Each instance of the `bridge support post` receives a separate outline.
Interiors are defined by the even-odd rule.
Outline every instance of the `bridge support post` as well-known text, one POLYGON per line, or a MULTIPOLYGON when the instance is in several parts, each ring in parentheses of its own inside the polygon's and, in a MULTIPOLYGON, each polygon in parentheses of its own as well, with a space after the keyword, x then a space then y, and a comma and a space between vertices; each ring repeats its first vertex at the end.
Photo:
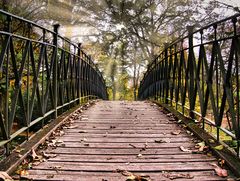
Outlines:
POLYGON ((189 78, 190 79, 189 82, 189 99, 190 107, 189 114, 190 118, 194 119, 194 113, 193 113, 195 105, 194 86, 194 59, 193 42, 193 30, 194 26, 187 26, 188 35, 189 51, 188 62, 189 78))
MULTIPOLYGON (((9 99, 9 75, 8 70, 9 72, 9 67, 10 55, 9 57, 10 51, 9 46, 7 47, 6 58, 6 73, 5 82, 6 80, 5 88, 5 92, 2 97, 4 106, 3 111, 5 118, 5 125, 6 135, 3 136, 6 136, 6 139, 9 139, 11 134, 11 128, 9 118, 9 99)), ((12 18, 11 16, 7 16, 5 27, 6 31, 9 33, 11 33, 12 29, 11 31, 12 18)), ((6 153, 6 155, 9 155, 10 153, 10 147, 9 143, 5 145, 6 153)))
POLYGON ((164 94, 165 99, 166 100, 164 100, 167 105, 168 103, 169 87, 168 72, 168 48, 169 44, 167 43, 164 44, 165 49, 164 56, 165 56, 165 60, 164 65, 165 63, 164 68, 164 88, 165 92, 164 90, 165 96, 164 94))
POLYGON ((81 95, 82 97, 81 88, 82 88, 81 83, 82 83, 81 80, 81 60, 82 62, 81 57, 81 43, 78 43, 78 53, 77 51, 78 59, 77 57, 78 61, 78 92, 79 104, 81 104, 81 95))
POLYGON ((53 87, 54 103, 54 110, 55 108, 54 118, 57 118, 58 113, 57 112, 58 95, 58 88, 57 75, 58 59, 58 31, 60 26, 59 24, 55 24, 54 26, 53 24, 55 34, 53 36, 53 44, 55 47, 54 53, 53 56, 54 61, 53 66, 53 87))

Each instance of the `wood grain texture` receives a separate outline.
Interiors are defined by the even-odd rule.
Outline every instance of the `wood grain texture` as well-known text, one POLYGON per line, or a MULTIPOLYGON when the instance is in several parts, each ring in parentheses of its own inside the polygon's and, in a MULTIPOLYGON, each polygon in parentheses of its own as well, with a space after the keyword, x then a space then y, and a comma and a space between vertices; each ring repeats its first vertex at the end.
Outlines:
MULTIPOLYGON (((177 174, 181 173, 185 174, 189 174, 194 177, 188 180, 226 180, 226 178, 222 178, 215 175, 213 163, 218 163, 215 157, 209 157, 203 154, 195 154, 188 152, 184 152, 180 149, 180 145, 188 149, 194 149, 196 139, 188 133, 171 118, 161 112, 158 106, 146 102, 100 101, 88 109, 83 112, 79 119, 74 121, 71 129, 64 129, 64 135, 58 138, 63 143, 55 148, 48 147, 46 153, 58 154, 56 157, 48 159, 47 161, 33 167, 29 172, 28 179, 39 180, 79 180, 83 181, 88 180, 92 181, 99 180, 115 181, 118 180, 126 180, 126 176, 121 175, 118 170, 126 170, 138 174, 145 174, 150 176, 152 180, 158 181, 161 180, 171 180, 164 176, 165 172, 177 174), (173 134, 174 131, 180 131, 180 134, 173 134)), ((176 180, 187 180, 185 178, 176 180)))

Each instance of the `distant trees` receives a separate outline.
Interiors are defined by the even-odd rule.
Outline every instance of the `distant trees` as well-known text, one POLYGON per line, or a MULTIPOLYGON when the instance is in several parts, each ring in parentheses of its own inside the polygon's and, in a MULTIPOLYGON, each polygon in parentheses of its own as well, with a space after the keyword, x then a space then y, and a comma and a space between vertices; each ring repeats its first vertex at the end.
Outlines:
MULTIPOLYGON (((74 26, 79 26, 79 31, 71 40, 81 39, 83 42, 83 47, 91 51, 93 57, 99 61, 100 69, 105 72, 105 77, 109 86, 110 93, 114 99, 136 97, 139 78, 146 65, 156 57, 162 49, 165 42, 169 42, 183 35, 186 31, 186 25, 195 25, 195 27, 199 27, 220 18, 225 13, 222 13, 227 5, 216 0, 211 0, 209 4, 201 0, 180 0, 176 1, 170 0, 86 0, 83 1, 79 0, 44 0, 28 0, 24 1, 12 0, 2 0, 8 2, 1 6, 11 7, 13 12, 29 19, 43 23, 53 23, 58 22, 63 25, 67 31, 71 32, 74 26)), ((236 6, 231 8, 237 10, 236 6)), ((73 34, 69 32, 69 37, 73 34)))

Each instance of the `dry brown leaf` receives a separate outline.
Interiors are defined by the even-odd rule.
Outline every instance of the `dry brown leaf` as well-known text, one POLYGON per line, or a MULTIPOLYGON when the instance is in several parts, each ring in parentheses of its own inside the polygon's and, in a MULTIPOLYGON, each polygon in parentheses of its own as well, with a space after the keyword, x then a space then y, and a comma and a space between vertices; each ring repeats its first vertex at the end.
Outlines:
POLYGON ((48 175, 46 176, 47 178, 48 179, 54 178, 54 175, 48 175))
POLYGON ((128 145, 132 147, 134 148, 137 148, 135 145, 131 144, 128 145))
POLYGON ((81 131, 77 132, 79 133, 87 133, 87 131, 83 130, 81 131))
POLYGON ((23 151, 25 149, 21 148, 19 148, 14 151, 17 153, 19 153, 23 151))
POLYGON ((21 178, 23 176, 28 176, 29 174, 30 173, 26 170, 21 170, 20 173, 21 178))
POLYGON ((180 146, 180 150, 184 152, 192 152, 192 151, 188 149, 183 147, 184 146, 180 146))
POLYGON ((77 128, 79 127, 76 125, 71 125, 73 126, 69 126, 68 129, 72 129, 77 128))
POLYGON ((31 155, 33 159, 33 160, 38 157, 38 156, 33 148, 32 150, 31 148, 31 155))
POLYGON ((16 156, 20 158, 24 155, 19 154, 16 156))
POLYGON ((182 178, 187 179, 192 179, 195 177, 190 175, 191 174, 185 174, 179 173, 181 174, 170 173, 167 173, 163 174, 163 176, 170 179, 171 180, 182 178))
POLYGON ((0 178, 4 180, 5 181, 13 181, 13 180, 8 174, 8 173, 1 171, 0 172, 0 178))
POLYGON ((227 177, 228 175, 228 171, 227 170, 222 168, 215 164, 210 164, 215 167, 214 169, 217 175, 223 177, 227 177))
POLYGON ((161 140, 154 140, 155 143, 166 143, 168 142, 163 140, 159 139, 161 140))
POLYGON ((37 161, 36 161, 32 163, 32 166, 37 166, 43 162, 37 161))
POLYGON ((181 130, 179 130, 171 132, 172 135, 179 135, 181 132, 181 130))
POLYGON ((56 157, 58 155, 56 154, 48 154, 44 152, 43 151, 43 156, 47 159, 56 157))
POLYGON ((223 169, 219 167, 217 167, 214 169, 217 175, 223 177, 227 177, 228 175, 228 173, 226 169, 223 169))
POLYGON ((120 172, 123 176, 127 176, 127 177, 126 181, 151 181, 151 180, 150 176, 146 175, 137 175, 125 170, 118 169, 116 170, 119 174, 120 172))

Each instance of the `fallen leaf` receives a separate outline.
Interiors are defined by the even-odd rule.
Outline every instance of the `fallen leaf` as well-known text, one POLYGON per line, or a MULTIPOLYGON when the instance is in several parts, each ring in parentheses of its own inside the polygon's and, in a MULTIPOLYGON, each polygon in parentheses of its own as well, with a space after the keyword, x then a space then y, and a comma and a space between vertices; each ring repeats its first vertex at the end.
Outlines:
POLYGON ((131 144, 128 145, 132 147, 134 148, 137 148, 135 145, 131 144))
POLYGON ((167 141, 161 140, 154 140, 155 143, 167 143, 167 141))
POLYGON ((209 143, 215 143, 215 140, 212 139, 208 139, 209 143))
POLYGON ((35 162, 34 163, 33 161, 32 166, 37 166, 43 162, 37 161, 35 162))
POLYGON ((180 146, 180 150, 184 152, 192 152, 192 151, 188 149, 183 147, 184 146, 180 146))
POLYGON ((180 123, 178 124, 182 123, 182 120, 178 120, 177 123, 180 123))
POLYGON ((224 148, 223 145, 217 145, 219 146, 215 146, 214 149, 217 150, 222 150, 224 148))
POLYGON ((59 132, 59 136, 62 136, 66 133, 64 131, 60 130, 59 132))
POLYGON ((214 169, 217 175, 223 177, 227 177, 228 175, 228 173, 226 169, 222 169, 222 168, 215 164, 210 164, 215 167, 214 169))
POLYGON ((203 142, 197 143, 197 147, 201 153, 206 147, 205 144, 204 140, 203 142))
POLYGON ((181 132, 181 130, 179 130, 171 132, 172 135, 179 135, 181 132))
POLYGON ((26 170, 21 170, 20 173, 21 178, 22 176, 26 176, 29 175, 28 171, 26 170))
POLYGON ((24 155, 19 154, 16 156, 20 158, 24 155))
POLYGON ((84 131, 80 131, 77 133, 87 133, 87 131, 83 130, 84 131))
POLYGON ((225 164, 225 160, 221 159, 220 160, 219 158, 218 163, 222 168, 225 164))
POLYGON ((81 139, 81 141, 86 142, 87 140, 88 139, 85 138, 81 139))
POLYGON ((54 175, 47 175, 47 177, 48 179, 53 178, 54 178, 54 175))
POLYGON ((57 154, 47 154, 44 152, 43 151, 43 156, 48 159, 51 158, 53 158, 57 156, 57 154))
POLYGON ((15 152, 18 153, 22 152, 24 149, 22 148, 18 148, 20 149, 16 149, 15 152))
POLYGON ((38 157, 38 156, 33 148, 32 150, 31 148, 31 155, 34 161, 37 157, 38 157))
POLYGON ((8 174, 8 173, 1 171, 0 172, 0 178, 4 180, 5 181, 13 181, 13 180, 8 174))
POLYGON ((138 154, 137 157, 138 158, 142 158, 143 155, 142 154, 138 154))
POLYGON ((72 125, 74 126, 69 126, 68 129, 72 129, 77 128, 79 127, 76 125, 72 125))
POLYGON ((212 157, 212 153, 210 152, 208 152, 207 155, 208 157, 212 157))
POLYGON ((117 169, 116 171, 119 173, 120 173, 124 176, 128 176, 127 177, 126 181, 151 181, 151 179, 149 175, 140 175, 134 174, 128 171, 124 170, 117 169))
POLYGON ((182 178, 188 179, 192 179, 195 177, 190 175, 191 174, 187 174, 179 173, 181 174, 169 173, 164 173, 163 176, 170 179, 171 180, 182 178))

